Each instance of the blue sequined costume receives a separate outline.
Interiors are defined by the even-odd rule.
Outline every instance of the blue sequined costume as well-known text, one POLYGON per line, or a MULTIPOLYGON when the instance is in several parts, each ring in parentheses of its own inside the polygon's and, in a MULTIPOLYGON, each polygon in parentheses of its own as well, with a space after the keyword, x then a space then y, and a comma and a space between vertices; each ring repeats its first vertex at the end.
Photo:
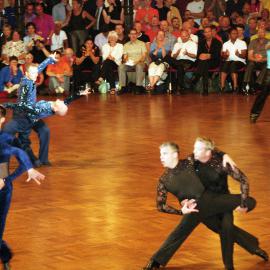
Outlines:
MULTIPOLYGON (((40 146, 39 159, 42 164, 48 162, 49 140, 50 134, 49 129, 45 123, 41 120, 33 124, 33 122, 28 119, 25 114, 17 110, 15 110, 13 114, 13 118, 7 123, 3 129, 6 132, 13 135, 19 132, 19 139, 21 144, 21 148, 26 151, 34 165, 37 160, 30 146, 31 143, 29 137, 32 127, 38 134, 40 142, 40 146)), ((18 91, 18 98, 17 103, 21 106, 34 106, 37 99, 36 94, 37 96, 36 86, 35 82, 26 77, 24 77, 21 82, 20 87, 18 91)), ((41 63, 38 67, 38 73, 42 72, 48 64, 54 63, 53 59, 49 57, 41 63)))
POLYGON ((4 264, 12 258, 12 254, 9 248, 6 243, 2 240, 7 216, 10 206, 12 194, 13 185, 12 184, 13 180, 20 176, 24 172, 32 168, 32 165, 26 153, 20 149, 11 146, 10 144, 13 140, 13 137, 9 134, 0 131, 0 178, 5 179, 5 185, 0 191, 0 252, 0 258, 4 264), (18 167, 13 173, 9 174, 9 161, 12 156, 15 156, 19 163, 18 167))

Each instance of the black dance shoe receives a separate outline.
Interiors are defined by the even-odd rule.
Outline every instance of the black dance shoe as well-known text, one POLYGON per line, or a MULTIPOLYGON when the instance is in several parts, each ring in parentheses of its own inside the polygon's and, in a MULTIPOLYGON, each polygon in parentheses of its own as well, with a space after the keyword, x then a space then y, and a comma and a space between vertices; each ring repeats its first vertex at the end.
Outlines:
POLYGON ((147 265, 147 266, 144 267, 143 270, 156 270, 160 268, 160 264, 157 262, 151 259, 147 265))
POLYGON ((234 270, 236 268, 232 267, 225 267, 225 270, 234 270))
POLYGON ((11 268, 8 262, 6 263, 4 263, 3 266, 3 270, 11 270, 11 268))
POLYGON ((269 256, 268 256, 267 252, 260 248, 259 248, 253 253, 256 255, 260 257, 265 261, 268 261, 269 260, 269 256))
POLYGON ((44 166, 51 167, 52 165, 53 164, 49 161, 45 161, 47 162, 42 162, 41 165, 44 166))

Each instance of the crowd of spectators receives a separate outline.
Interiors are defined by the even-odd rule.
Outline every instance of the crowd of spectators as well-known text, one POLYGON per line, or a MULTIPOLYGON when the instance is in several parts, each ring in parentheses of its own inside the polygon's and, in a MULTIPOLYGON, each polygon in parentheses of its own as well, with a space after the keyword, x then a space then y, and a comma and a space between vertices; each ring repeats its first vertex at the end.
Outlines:
POLYGON ((72 80, 73 92, 85 84, 90 85, 96 90, 105 85, 111 94, 129 92, 144 93, 148 90, 152 93, 165 92, 169 89, 181 93, 189 89, 195 89, 201 81, 201 94, 207 95, 211 79, 218 78, 220 91, 235 92, 252 92, 259 88, 267 68, 266 47, 270 38, 270 18, 269 14, 270 0, 133 0, 133 28, 127 33, 124 29, 124 3, 119 0, 74 0, 70 3, 68 0, 54 1, 39 0, 26 2, 24 9, 24 31, 19 33, 17 28, 20 24, 16 15, 15 0, 10 0, 5 8, 2 1, 0 48, 1 55, 0 70, 0 97, 14 95, 27 66, 31 63, 40 64, 52 51, 57 51, 58 62, 55 66, 49 65, 44 74, 40 74, 37 84, 40 93, 69 93, 72 80))

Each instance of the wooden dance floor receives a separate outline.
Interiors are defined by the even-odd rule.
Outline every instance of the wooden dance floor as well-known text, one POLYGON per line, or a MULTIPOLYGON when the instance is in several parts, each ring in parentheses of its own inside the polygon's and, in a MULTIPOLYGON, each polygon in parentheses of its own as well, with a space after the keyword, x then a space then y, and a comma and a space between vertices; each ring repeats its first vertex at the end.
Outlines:
MULTIPOLYGON (((46 179, 41 186, 25 182, 27 176, 20 177, 14 184, 13 200, 9 215, 4 239, 12 246, 15 255, 11 266, 16 270, 140 270, 179 221, 179 216, 166 214, 158 212, 155 207, 156 183, 163 170, 159 161, 159 144, 171 139, 181 145, 181 158, 192 152, 194 139, 200 135, 211 137, 221 149, 229 153, 249 178, 251 194, 257 199, 258 204, 253 212, 246 214, 235 213, 235 223, 260 238, 261 247, 270 253, 270 184, 269 179, 270 157, 270 123, 269 100, 261 117, 254 126, 249 123, 249 112, 255 96, 217 95, 213 94, 206 97, 190 94, 182 96, 141 96, 127 95, 119 96, 91 95, 71 103, 68 115, 63 118, 56 116, 46 120, 51 130, 50 160, 54 166, 39 169, 46 175, 46 179)), ((187 240, 170 262, 166 269, 175 270, 214 270, 223 269, 219 238, 201 224, 187 240)), ((263 262, 261 258, 252 255, 235 245, 235 266, 237 270, 270 270, 270 264, 263 262)), ((231 180, 230 185, 232 191, 239 193, 239 183, 231 180)), ((37 153, 37 141, 36 134, 32 134, 33 146, 37 153)), ((169 197, 170 204, 177 206, 176 199, 169 197)))

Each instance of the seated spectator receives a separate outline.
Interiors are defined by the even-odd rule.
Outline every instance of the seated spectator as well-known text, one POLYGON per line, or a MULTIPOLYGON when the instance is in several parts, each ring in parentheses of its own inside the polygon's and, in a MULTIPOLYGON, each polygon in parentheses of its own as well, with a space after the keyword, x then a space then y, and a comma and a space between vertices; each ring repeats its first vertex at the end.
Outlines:
POLYGON ((242 9, 242 13, 241 15, 244 21, 240 23, 237 24, 246 24, 248 20, 251 16, 251 7, 250 3, 246 2, 246 4, 245 2, 242 9))
POLYGON ((115 30, 118 36, 118 41, 116 42, 123 44, 125 44, 128 40, 124 32, 124 28, 122 24, 119 24, 115 26, 115 30))
POLYGON ((105 23, 109 26, 109 30, 114 30, 116 25, 120 24, 124 24, 124 11, 122 7, 121 2, 118 0, 107 0, 108 5, 109 6, 105 8, 103 12, 104 16, 105 23))
POLYGON ((14 29, 17 27, 17 21, 15 5, 15 0, 8 0, 8 4, 10 4, 4 8, 3 14, 6 19, 8 24, 14 29))
POLYGON ((98 79, 97 83, 99 84, 103 82, 103 80, 106 80, 110 85, 110 91, 111 95, 116 93, 115 75, 113 71, 116 70, 121 63, 123 54, 123 45, 119 43, 117 43, 118 37, 117 33, 114 31, 110 31, 108 37, 108 43, 106 44, 102 47, 102 57, 103 61, 101 69, 99 81, 98 79))
POLYGON ((150 28, 151 29, 148 29, 145 33, 149 38, 151 43, 152 42, 155 38, 157 34, 160 29, 159 26, 159 22, 160 24, 158 17, 154 16, 153 17, 151 21, 150 28))
POLYGON ((177 84, 179 92, 181 93, 181 91, 185 89, 184 80, 185 72, 194 65, 197 56, 198 44, 191 40, 190 37, 190 33, 186 30, 181 30, 180 43, 179 41, 175 44, 172 52, 171 55, 174 60, 173 63, 173 67, 177 69, 177 84))
POLYGON ((219 25, 217 21, 217 16, 216 18, 212 10, 207 10, 206 15, 207 19, 208 18, 210 26, 211 25, 217 26, 219 25))
POLYGON ((195 19, 195 22, 199 25, 200 25, 200 21, 204 16, 204 1, 202 0, 194 0, 190 2, 189 2, 186 8, 188 10, 191 12, 191 16, 195 19))
POLYGON ((134 25, 134 27, 137 32, 137 39, 144 42, 146 44, 147 48, 151 49, 150 48, 150 40, 148 35, 147 35, 143 32, 142 31, 142 26, 140 22, 135 22, 134 25))
POLYGON ((45 13, 44 12, 44 5, 42 4, 37 4, 35 8, 36 13, 37 15, 33 22, 36 26, 37 34, 41 36, 44 40, 49 40, 54 30, 54 22, 52 16, 45 13))
POLYGON ((180 28, 181 30, 180 25, 180 23, 178 18, 177 17, 173 17, 175 18, 172 18, 171 25, 171 34, 175 36, 177 38, 179 38, 181 33, 180 28))
POLYGON ((109 33, 108 26, 104 25, 102 29, 102 32, 97 35, 96 36, 94 40, 95 45, 99 48, 100 52, 102 49, 103 45, 104 45, 108 43, 108 35, 109 33))
POLYGON ((99 48, 95 45, 92 39, 88 38, 85 42, 80 51, 76 56, 74 72, 74 79, 75 89, 78 89, 78 85, 79 86, 85 83, 89 82, 93 85, 96 80, 98 80, 100 71, 100 63, 101 61, 100 52, 99 48), (90 70, 91 72, 84 76, 85 72, 90 70))
POLYGON ((238 73, 246 64, 247 44, 243 41, 238 39, 237 36, 238 36, 237 29, 233 28, 230 29, 229 35, 230 39, 226 42, 223 44, 222 51, 222 56, 225 61, 221 69, 221 91, 224 91, 225 87, 225 82, 228 74, 231 74, 233 85, 232 92, 237 92, 239 91, 238 84, 238 73))
POLYGON ((211 25, 212 33, 212 37, 216 39, 222 43, 223 44, 222 38, 217 34, 217 27, 213 25, 211 25))
POLYGON ((266 45, 268 44, 269 40, 265 38, 266 34, 264 29, 259 29, 258 32, 258 38, 251 41, 248 47, 248 61, 246 70, 244 75, 243 84, 243 90, 247 92, 247 84, 249 88, 249 91, 253 92, 255 84, 254 71, 260 71, 260 74, 256 82, 261 85, 264 75, 264 70, 265 72, 267 58, 266 51, 266 45))
POLYGON ((2 53, 2 57, 1 57, 4 64, 9 64, 9 57, 14 56, 16 56, 18 59, 19 64, 23 64, 26 52, 26 49, 24 43, 20 38, 20 34, 16 31, 14 31, 12 35, 12 40, 7 42, 3 47, 2 53))
MULTIPOLYGON (((33 62, 34 58, 34 57, 31 53, 27 53, 25 57, 25 63, 21 65, 20 64, 20 69, 22 72, 24 76, 28 67, 34 64, 33 62)), ((41 89, 41 86, 43 86, 44 79, 44 75, 42 71, 41 73, 38 74, 37 79, 35 83, 37 87, 37 88, 38 93, 41 89)), ((37 64, 36 64, 37 66, 39 65, 37 64)))
POLYGON ((46 72, 46 73, 49 78, 49 90, 54 93, 58 94, 59 93, 64 93, 64 91, 67 95, 69 94, 70 82, 70 78, 73 74, 72 67, 71 67, 69 62, 66 61, 66 59, 61 57, 61 53, 57 51, 56 53, 56 57, 57 63, 48 65, 46 72))
POLYGON ((25 45, 26 49, 28 52, 32 51, 35 44, 38 40, 44 42, 44 39, 40 36, 36 34, 36 27, 34 23, 30 22, 26 24, 26 31, 27 35, 23 38, 23 41, 25 45))
POLYGON ((204 28, 204 38, 199 40, 198 47, 198 52, 197 54, 198 58, 196 70, 194 73, 192 80, 192 87, 194 87, 197 83, 199 80, 201 76, 203 80, 203 95, 208 95, 208 86, 209 70, 217 68, 220 66, 220 56, 221 52, 222 44, 220 41, 213 37, 212 32, 212 27, 208 26, 204 28))
POLYGON ((167 20, 164 20, 160 22, 160 30, 162 30, 165 34, 166 45, 169 45, 170 49, 171 52, 173 48, 173 47, 176 42, 176 37, 172 35, 169 31, 169 24, 167 20))
POLYGON ((0 97, 6 97, 11 93, 19 88, 19 85, 21 80, 23 76, 23 74, 19 68, 18 67, 18 58, 15 56, 11 56, 9 59, 9 65, 1 69, 0 74, 0 97))
POLYGON ((145 62, 147 53, 147 49, 145 43, 137 39, 137 32, 135 29, 131 29, 129 35, 130 41, 124 44, 123 55, 123 64, 120 64, 118 68, 119 78, 119 83, 121 87, 121 93, 127 92, 127 71, 135 69, 136 81, 136 86, 135 93, 140 93, 146 91, 143 87, 143 83, 145 75, 144 72, 145 62))
POLYGON ((170 10, 167 6, 164 5, 164 0, 156 0, 156 3, 154 7, 157 11, 158 10, 159 15, 159 19, 160 21, 165 20, 167 20, 167 15, 170 10))
POLYGON ((236 25, 236 27, 238 34, 238 39, 241 40, 245 41, 247 45, 249 44, 250 40, 250 38, 244 36, 245 26, 242 24, 238 24, 240 25, 236 25))
POLYGON ((172 26, 171 23, 172 23, 172 19, 176 17, 177 19, 178 17, 179 25, 179 29, 183 28, 182 27, 182 20, 181 15, 178 8, 175 6, 174 5, 174 0, 165 0, 165 6, 169 8, 169 12, 167 14, 167 20, 170 26, 172 26))
POLYGON ((244 36, 248 38, 252 38, 250 37, 254 35, 257 33, 257 19, 255 18, 249 18, 248 20, 248 24, 246 26, 244 36))
POLYGON ((64 50, 64 49, 68 48, 68 41, 67 36, 64 30, 61 30, 62 26, 62 22, 60 21, 55 21, 55 27, 54 32, 51 37, 51 51, 53 51, 57 50, 63 52, 64 50))
MULTIPOLYGON (((141 7, 143 8, 137 10, 136 14, 135 21, 139 21, 142 25, 142 27, 143 31, 147 33, 148 31, 148 30, 152 29, 151 22, 153 25, 153 17, 157 17, 157 18, 159 22, 159 14, 157 10, 151 7, 151 0, 145 0, 144 3, 144 7, 141 7)), ((151 41, 151 37, 149 35, 149 37, 151 41)))
POLYGON ((198 36, 199 40, 202 39, 204 39, 205 35, 204 37, 204 30, 205 28, 210 26, 210 23, 207 17, 205 17, 201 19, 201 22, 200 27, 196 34, 198 36))
POLYGON ((230 18, 227 16, 222 16, 220 21, 219 24, 220 27, 218 33, 217 33, 222 39, 223 43, 229 40, 229 32, 231 27, 230 18))
MULTIPOLYGON (((266 30, 266 24, 267 25, 265 20, 261 19, 258 19, 257 28, 257 30, 262 29, 266 30)), ((252 35, 250 38, 250 42, 251 41, 258 38, 258 34, 254 34, 256 35, 252 35)), ((270 40, 270 32, 268 32, 266 31, 266 35, 265 37, 270 40)))
POLYGON ((205 0, 205 4, 204 8, 207 13, 206 16, 210 21, 211 23, 213 16, 215 19, 225 14, 226 5, 226 1, 224 0, 205 0), (212 12, 210 13, 208 15, 208 12, 212 12), (211 16, 211 20, 210 18, 211 16))
POLYGON ((74 0, 73 2, 71 15, 70 16, 68 20, 68 25, 70 32, 71 42, 71 46, 74 50, 75 54, 77 54, 79 50, 79 48, 83 45, 85 40, 88 36, 88 32, 94 25, 96 21, 94 17, 84 10, 83 11, 83 6, 81 0, 74 0))
POLYGON ((26 6, 24 16, 24 21, 25 25, 26 25, 31 22, 34 22, 32 21, 36 18, 36 14, 34 12, 34 4, 31 2, 27 3, 26 6))
POLYGON ((67 0, 61 0, 58 4, 54 5, 52 9, 52 14, 54 21, 58 21, 62 23, 63 26, 65 26, 69 15, 70 15, 72 7, 71 9, 71 7, 67 0))
POLYGON ((158 83, 162 83, 167 77, 167 73, 166 71, 169 65, 166 61, 168 56, 169 56, 170 50, 170 45, 166 43, 165 34, 163 31, 159 30, 156 38, 154 42, 151 43, 150 50, 150 56, 152 61, 148 69, 149 83, 148 90, 152 91, 155 90, 156 86, 158 83))
MULTIPOLYGON (((193 34, 192 32, 193 28, 192 24, 188 21, 185 21, 183 24, 182 30, 184 30, 188 32, 189 34, 189 38, 194 42, 198 44, 198 36, 193 34)), ((177 41, 177 42, 181 42, 181 34, 180 36, 177 41)))
POLYGON ((269 9, 264 8, 263 10, 262 8, 261 15, 261 19, 265 21, 269 20, 270 16, 270 12, 269 9))
POLYGON ((4 46, 7 42, 12 40, 12 29, 10 25, 6 24, 4 24, 3 27, 2 31, 2 35, 0 37, 0 52, 2 55, 3 44, 4 46))

